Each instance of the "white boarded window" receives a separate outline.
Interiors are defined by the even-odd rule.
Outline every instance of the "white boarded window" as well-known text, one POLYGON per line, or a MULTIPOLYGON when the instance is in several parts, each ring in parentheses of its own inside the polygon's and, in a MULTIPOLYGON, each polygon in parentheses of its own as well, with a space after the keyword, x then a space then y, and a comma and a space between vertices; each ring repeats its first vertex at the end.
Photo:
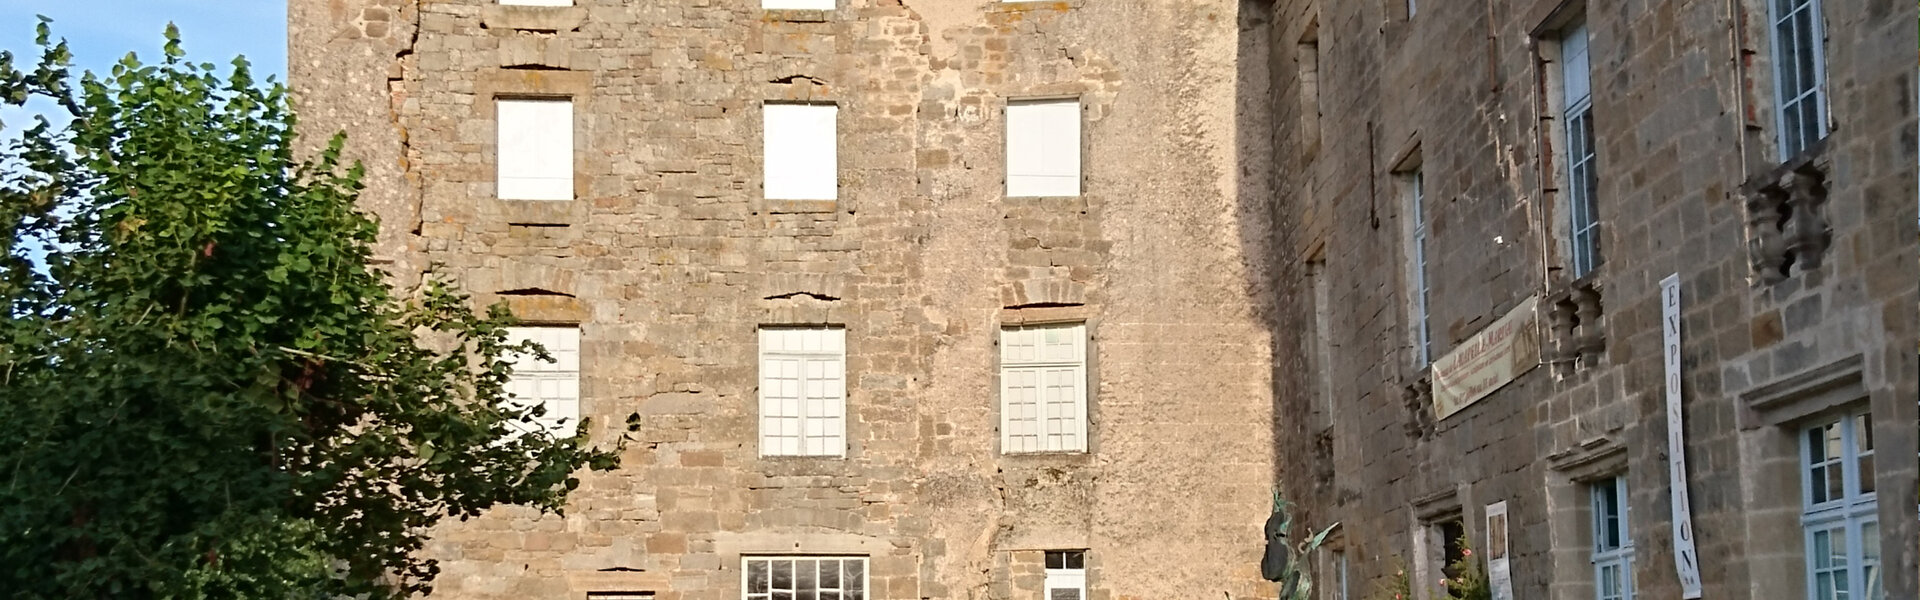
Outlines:
POLYGON ((829 104, 767 103, 763 107, 763 132, 764 192, 767 199, 802 200, 832 200, 837 198, 837 141, 836 124, 837 106, 829 104))
POLYGON ((496 101, 497 119, 497 194, 499 198, 511 200, 573 200, 573 101, 566 99, 500 99, 496 101))
POLYGON ((1085 327, 1082 323, 1003 327, 1001 334, 1001 417, 1003 453, 1039 452, 1081 452, 1087 450, 1085 327))
POLYGON ((742 572, 742 600, 864 600, 868 598, 867 557, 828 557, 776 556, 772 557, 745 557, 742 572))
POLYGON ((811 327, 765 327, 759 331, 760 361, 760 447, 762 456, 843 456, 845 452, 845 332, 843 328, 811 327))
POLYGON ((1087 599, 1086 584, 1085 552, 1081 550, 1068 550, 1064 551, 1046 551, 1044 556, 1045 578, 1045 600, 1083 600, 1087 599))
POLYGON ((539 344, 551 358, 550 362, 529 354, 510 352, 504 358, 514 368, 506 390, 514 396, 509 400, 519 406, 544 405, 547 413, 536 419, 536 423, 561 438, 574 436, 580 419, 579 381, 580 359, 579 329, 572 327, 512 327, 507 329, 508 343, 531 341, 539 344))
POLYGON ((1081 150, 1080 105, 1077 99, 1010 102, 1007 108, 1007 196, 1012 197, 1063 197, 1080 195, 1081 150))
POLYGON ((831 10, 835 9, 836 0, 762 0, 762 9, 788 9, 811 10, 831 10))
POLYGON ((560 7, 573 5, 572 0, 500 0, 499 4, 504 5, 537 6, 560 7))

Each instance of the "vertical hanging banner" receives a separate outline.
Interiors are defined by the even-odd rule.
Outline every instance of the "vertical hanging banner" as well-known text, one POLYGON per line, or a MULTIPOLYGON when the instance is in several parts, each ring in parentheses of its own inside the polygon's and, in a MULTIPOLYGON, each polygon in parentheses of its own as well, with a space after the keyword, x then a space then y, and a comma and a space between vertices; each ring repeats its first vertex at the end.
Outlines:
POLYGON ((1488 571, 1493 600, 1514 600, 1513 587, 1509 559, 1507 505, 1505 500, 1486 505, 1485 510, 1487 525, 1486 530, 1485 557, 1488 562, 1488 571))
POLYGON ((1665 400, 1668 437, 1671 510, 1675 562, 1684 600, 1694 600, 1703 597, 1700 569, 1692 524, 1685 455, 1684 418, 1682 408, 1682 373, 1680 323, 1680 276, 1676 273, 1661 280, 1663 349, 1666 391, 1665 400))

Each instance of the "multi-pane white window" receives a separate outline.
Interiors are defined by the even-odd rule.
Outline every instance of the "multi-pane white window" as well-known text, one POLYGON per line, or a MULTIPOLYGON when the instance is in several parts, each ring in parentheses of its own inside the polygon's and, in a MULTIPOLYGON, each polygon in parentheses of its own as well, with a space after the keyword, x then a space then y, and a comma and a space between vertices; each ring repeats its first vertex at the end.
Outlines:
POLYGON ((580 416, 579 382, 580 360, 580 346, 579 329, 572 327, 512 327, 507 329, 508 343, 531 341, 540 345, 553 360, 549 362, 527 353, 511 352, 502 357, 514 368, 506 390, 513 396, 509 401, 519 406, 544 405, 546 412, 535 423, 561 438, 570 437, 576 433, 580 416))
POLYGON ((742 600, 867 600, 867 557, 786 557, 744 557, 742 600))
POLYGON ((1821 0, 1767 0, 1773 45, 1773 75, 1776 90, 1778 145, 1783 159, 1792 157, 1826 136, 1827 104, 1824 90, 1826 75, 1824 60, 1824 23, 1821 0))
POLYGON ((834 10, 836 0, 762 0, 762 9, 790 9, 813 10, 834 10))
POLYGON ((1431 292, 1427 269, 1427 248, 1428 226, 1424 212, 1424 182, 1422 172, 1418 170, 1411 172, 1409 181, 1411 226, 1410 231, 1410 243, 1412 255, 1412 267, 1411 271, 1416 352, 1419 365, 1424 366, 1432 363, 1432 347, 1430 331, 1429 297, 1431 292))
POLYGON ((1882 600, 1885 591, 1879 580, 1880 544, 1874 473, 1874 452, 1871 415, 1863 413, 1816 425, 1803 431, 1801 471, 1805 508, 1802 519, 1805 535, 1808 600, 1882 600))
POLYGON ((1002 449, 1004 453, 1037 452, 1077 452, 1087 450, 1085 325, 1081 323, 1003 327, 1001 334, 1001 405, 1002 449))
POLYGON ((512 200, 573 200, 574 141, 573 136, 573 105, 570 99, 502 99, 496 100, 497 136, 496 158, 498 198, 512 200))
POLYGON ((1044 580, 1045 600, 1083 600, 1087 597, 1086 584, 1085 552, 1081 550, 1066 550, 1064 551, 1045 551, 1044 558, 1045 575, 1044 580))
POLYGON ((845 329, 836 327, 766 327, 759 330, 760 364, 760 451, 762 456, 841 456, 845 454, 845 329))
POLYGON ((1007 106, 1006 159, 1007 197, 1063 197, 1080 195, 1081 151, 1081 109, 1078 99, 1014 101, 1007 106))
POLYGON ((1598 481, 1590 486, 1592 497, 1592 525, 1591 530, 1595 579, 1595 597, 1599 600, 1632 600, 1634 593, 1632 574, 1633 546, 1629 531, 1629 507, 1625 478, 1617 476, 1598 481))
POLYGON ((1582 23, 1567 30, 1562 39, 1561 51, 1564 130, 1568 168, 1567 207, 1570 218, 1569 239, 1572 276, 1577 279, 1588 274, 1602 262, 1597 238, 1599 231, 1595 199, 1597 184, 1595 139, 1591 113, 1592 82, 1588 46, 1588 26, 1582 23))
POLYGON ((837 106, 832 104, 804 103, 770 103, 763 104, 763 144, 764 194, 767 199, 796 200, 832 200, 837 198, 837 106))

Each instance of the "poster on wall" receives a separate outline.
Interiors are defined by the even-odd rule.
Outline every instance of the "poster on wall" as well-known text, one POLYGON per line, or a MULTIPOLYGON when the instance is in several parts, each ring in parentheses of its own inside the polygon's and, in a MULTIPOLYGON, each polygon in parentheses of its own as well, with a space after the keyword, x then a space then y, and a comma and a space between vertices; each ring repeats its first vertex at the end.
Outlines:
POLYGON ((1685 454, 1685 432, 1682 405, 1682 368, 1680 324, 1681 294, 1679 274, 1675 273, 1661 280, 1663 346, 1666 418, 1668 445, 1671 520, 1673 531, 1674 557, 1684 600, 1694 600, 1702 597, 1701 573, 1692 524, 1685 454))
POLYGON ((1513 600, 1514 596, 1509 560, 1507 506, 1504 500, 1486 506, 1486 532, 1485 551, 1493 600, 1513 600))

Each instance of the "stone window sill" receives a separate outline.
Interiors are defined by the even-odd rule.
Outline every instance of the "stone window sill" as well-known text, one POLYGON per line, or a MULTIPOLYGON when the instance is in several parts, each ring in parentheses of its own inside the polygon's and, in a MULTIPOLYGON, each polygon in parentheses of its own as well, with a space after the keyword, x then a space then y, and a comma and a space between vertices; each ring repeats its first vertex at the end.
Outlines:
POLYGON ((830 21, 834 11, 825 9, 762 9, 763 20, 798 23, 824 23, 830 21))
POLYGON ((989 13, 1014 13, 1044 11, 1051 11, 1062 12, 1081 8, 1084 4, 1084 0, 1018 0, 1014 1, 996 0, 990 0, 985 9, 989 13))
POLYGON ((556 7, 490 4, 482 8, 481 17, 482 26, 489 29, 503 29, 553 32, 578 30, 587 18, 587 10, 582 6, 560 6, 556 7))
POLYGON ((767 211, 773 214, 812 214, 833 213, 838 209, 838 200, 803 200, 781 199, 766 199, 767 211))

